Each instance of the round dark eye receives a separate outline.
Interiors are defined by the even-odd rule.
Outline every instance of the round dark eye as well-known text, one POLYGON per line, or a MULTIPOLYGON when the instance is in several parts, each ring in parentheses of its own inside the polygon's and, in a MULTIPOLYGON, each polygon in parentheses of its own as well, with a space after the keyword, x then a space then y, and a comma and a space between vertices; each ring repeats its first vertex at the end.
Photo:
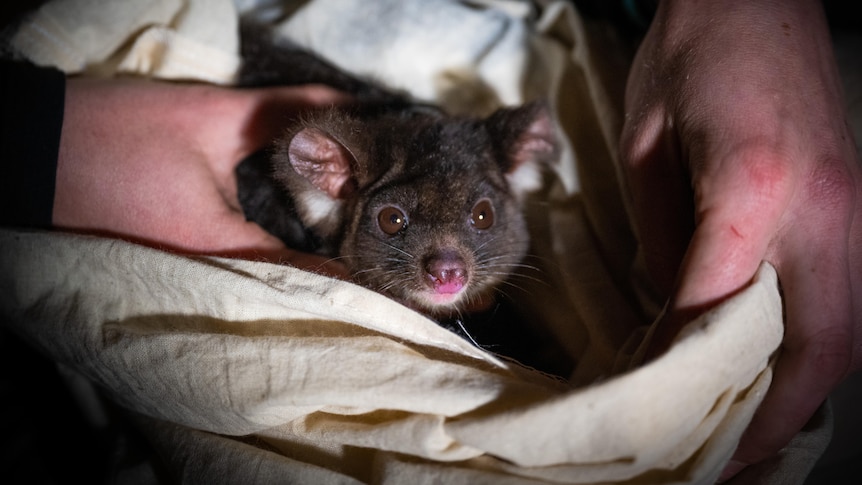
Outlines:
POLYGON ((387 206, 380 210, 378 214, 378 225, 383 232, 389 235, 394 235, 405 228, 407 222, 405 214, 398 208, 393 206, 387 206))
POLYGON ((494 212, 492 202, 486 199, 482 199, 473 207, 471 217, 471 223, 478 229, 482 230, 490 228, 494 223, 494 212))

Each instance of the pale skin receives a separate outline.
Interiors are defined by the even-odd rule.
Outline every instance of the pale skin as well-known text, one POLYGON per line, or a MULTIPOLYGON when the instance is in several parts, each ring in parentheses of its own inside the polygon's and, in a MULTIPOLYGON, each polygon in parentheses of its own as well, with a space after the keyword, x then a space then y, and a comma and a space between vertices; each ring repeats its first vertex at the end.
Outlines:
POLYGON ((777 268, 786 308, 785 334, 772 385, 721 478, 725 479, 775 454, 802 428, 834 387, 862 364, 862 169, 844 111, 843 96, 826 20, 820 2, 809 0, 764 0, 714 1, 664 0, 634 60, 626 91, 626 120, 620 145, 637 228, 650 273, 658 287, 670 297, 669 316, 659 324, 653 355, 664 350, 685 320, 744 288, 765 259, 777 268))
POLYGON ((346 96, 323 86, 311 86, 242 90, 211 86, 135 80, 68 79, 52 223, 62 229, 110 235, 177 252, 250 258, 288 264, 343 277, 345 268, 327 258, 296 252, 255 224, 246 221, 239 204, 234 169, 244 157, 269 143, 302 108, 347 102, 346 96))

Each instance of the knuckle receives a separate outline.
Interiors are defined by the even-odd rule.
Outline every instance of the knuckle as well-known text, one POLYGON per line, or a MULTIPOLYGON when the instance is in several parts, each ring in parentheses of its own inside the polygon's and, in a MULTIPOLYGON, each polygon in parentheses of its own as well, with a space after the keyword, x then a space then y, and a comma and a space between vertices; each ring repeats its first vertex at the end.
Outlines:
POLYGON ((791 191, 794 179, 794 175, 786 157, 780 153, 765 147, 757 146, 748 148, 744 154, 739 157, 740 165, 751 192, 761 199, 773 200, 778 199, 785 199, 791 191))
POLYGON ((650 160, 654 159, 657 152, 661 151, 661 133, 664 127, 664 122, 661 111, 657 109, 646 109, 640 112, 627 114, 618 145, 620 159, 624 165, 633 168, 640 168, 650 160))
POLYGON ((814 170, 805 189, 808 200, 816 207, 840 213, 845 213, 854 207, 859 188, 858 182, 851 172, 849 166, 839 159, 831 158, 818 164, 814 170))
POLYGON ((852 346, 852 335, 841 327, 821 334, 811 342, 806 350, 807 361, 810 371, 821 377, 824 384, 834 384, 841 380, 850 370, 853 357, 852 346))

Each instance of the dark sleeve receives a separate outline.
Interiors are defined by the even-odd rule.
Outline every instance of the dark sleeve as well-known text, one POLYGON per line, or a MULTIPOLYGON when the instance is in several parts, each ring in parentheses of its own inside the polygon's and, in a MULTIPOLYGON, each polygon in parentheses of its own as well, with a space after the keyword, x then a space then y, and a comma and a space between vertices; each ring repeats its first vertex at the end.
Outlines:
POLYGON ((65 75, 56 69, 42 68, 26 63, 0 60, 0 226, 10 226, 47 228, 51 226, 57 164, 65 98, 65 75))

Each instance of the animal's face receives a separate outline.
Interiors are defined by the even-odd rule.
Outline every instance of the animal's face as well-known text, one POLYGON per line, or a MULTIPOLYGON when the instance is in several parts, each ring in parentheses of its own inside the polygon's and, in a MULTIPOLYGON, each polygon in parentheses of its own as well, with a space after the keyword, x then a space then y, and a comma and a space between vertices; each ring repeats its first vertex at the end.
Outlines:
POLYGON ((340 252, 358 282, 429 314, 442 315, 451 313, 494 291, 522 260, 528 248, 527 230, 518 202, 509 189, 501 170, 492 163, 478 163, 472 160, 460 160, 465 165, 447 170, 408 171, 396 180, 369 187, 366 197, 359 197, 354 208, 354 222, 346 232, 340 252))
POLYGON ((549 117, 543 105, 535 104, 513 109, 501 110, 486 119, 457 119, 423 113, 357 119, 331 112, 310 120, 295 133, 285 137, 275 157, 276 176, 292 194, 303 222, 330 243, 360 283, 432 315, 443 316, 486 296, 509 275, 525 255, 529 240, 519 202, 557 149, 549 117))

